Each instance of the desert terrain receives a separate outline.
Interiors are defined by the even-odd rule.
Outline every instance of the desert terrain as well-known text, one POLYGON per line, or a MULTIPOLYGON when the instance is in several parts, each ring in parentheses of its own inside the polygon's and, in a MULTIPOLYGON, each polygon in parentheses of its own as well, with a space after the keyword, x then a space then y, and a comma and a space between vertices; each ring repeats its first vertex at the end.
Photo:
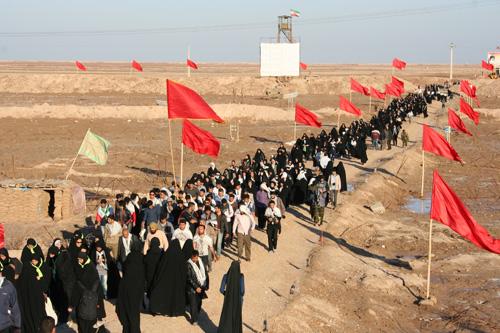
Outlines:
MULTIPOLYGON (((368 150, 369 163, 362 165, 356 160, 344 161, 351 190, 340 197, 341 208, 325 212, 327 224, 321 229, 312 226, 307 207, 291 207, 284 222, 277 253, 267 254, 267 235, 255 231, 252 263, 242 263, 246 286, 243 314, 244 332, 500 332, 500 257, 477 248, 444 226, 434 223, 431 293, 438 300, 434 306, 417 305, 425 293, 429 217, 428 210, 433 168, 437 169, 462 199, 478 222, 487 228, 494 237, 500 238, 500 129, 500 80, 483 79, 478 66, 456 65, 454 79, 468 79, 478 87, 481 120, 478 126, 464 119, 474 137, 453 133, 450 141, 465 162, 464 166, 426 153, 425 199, 419 200, 421 169, 421 123, 440 129, 447 125, 447 113, 437 103, 429 106, 429 118, 416 117, 411 124, 404 124, 410 135, 410 147, 379 151, 368 150), (366 207, 377 201, 383 202, 385 213, 378 216, 366 207)), ((293 112, 282 97, 286 93, 298 91, 297 101, 319 114, 325 130, 329 131, 337 122, 338 95, 349 96, 349 76, 380 89, 391 79, 391 67, 383 65, 311 65, 302 77, 285 80, 259 78, 257 64, 200 64, 200 70, 187 79, 184 64, 144 63, 144 73, 130 72, 126 63, 87 63, 87 73, 76 72, 71 62, 0 62, 0 115, 2 126, 0 141, 0 179, 63 179, 88 128, 112 143, 108 164, 100 167, 84 157, 78 157, 70 178, 85 189, 87 196, 86 214, 56 222, 50 220, 5 222, 6 247, 19 250, 27 238, 35 236, 46 250, 51 238, 84 226, 89 217, 94 217, 97 200, 123 192, 144 192, 172 181, 169 125, 174 149, 175 175, 179 178, 181 122, 168 123, 165 102, 165 79, 172 79, 197 90, 226 122, 221 124, 198 121, 197 125, 209 130, 222 142, 221 154, 215 163, 222 168, 262 147, 266 155, 274 154, 279 144, 293 141, 293 112), (230 124, 240 126, 239 143, 230 138, 230 124)), ((215 266, 210 278, 214 281, 203 306, 204 313, 199 327, 192 327, 185 318, 167 318, 141 314, 142 332, 216 332, 223 300, 217 287, 234 254, 230 251, 215 266)), ((448 77, 448 65, 408 65, 407 70, 394 74, 404 80, 408 91, 427 84, 445 82, 448 77)), ((196 171, 206 170, 211 159, 184 149, 184 179, 196 171)), ((106 327, 112 332, 121 332, 112 303, 107 303, 106 327)), ((363 119, 371 119, 369 98, 353 93, 352 99, 364 112, 363 119)), ((320 130, 298 126, 297 133, 316 133, 320 130)), ((349 123, 355 118, 343 113, 339 121, 349 123)), ((375 106, 382 106, 383 102, 371 101, 372 115, 375 106)), ((458 110, 458 97, 448 105, 458 110)))

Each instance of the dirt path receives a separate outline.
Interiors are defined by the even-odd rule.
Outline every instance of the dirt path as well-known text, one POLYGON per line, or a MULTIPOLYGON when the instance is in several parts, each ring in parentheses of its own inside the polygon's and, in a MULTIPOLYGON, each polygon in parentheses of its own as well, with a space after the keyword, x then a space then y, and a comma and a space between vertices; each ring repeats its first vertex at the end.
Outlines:
MULTIPOLYGON (((245 275, 246 285, 246 291, 243 316, 245 332, 260 332, 271 318, 281 313, 291 298, 290 289, 293 284, 300 289, 300 281, 308 270, 307 265, 310 253, 318 248, 318 230, 310 222, 309 214, 306 207, 293 207, 287 215, 279 241, 277 254, 267 254, 267 237, 265 233, 257 231, 253 234, 254 240, 252 247, 252 263, 242 262, 242 271, 245 275)), ((175 318, 155 317, 145 314, 141 314, 141 327, 144 332, 162 332, 166 327, 174 332, 215 332, 218 322, 222 306, 223 298, 218 289, 222 276, 228 269, 231 259, 235 258, 233 250, 214 265, 214 269, 210 276, 212 285, 203 306, 204 311, 199 327, 192 327, 184 317, 175 318)), ((380 165, 402 151, 402 147, 396 147, 391 150, 377 151, 369 150, 369 162, 362 167, 357 161, 344 161, 349 183, 354 185, 354 189, 364 183, 367 176, 376 168, 381 172, 380 165)), ((108 303, 107 308, 108 317, 106 326, 113 332, 118 332, 121 328, 114 312, 114 307, 108 303)), ((417 137, 421 126, 415 122, 408 127, 411 140, 417 137)), ((348 200, 351 192, 341 196, 340 201, 348 200)), ((331 215, 328 211, 327 218, 331 219, 331 215)))

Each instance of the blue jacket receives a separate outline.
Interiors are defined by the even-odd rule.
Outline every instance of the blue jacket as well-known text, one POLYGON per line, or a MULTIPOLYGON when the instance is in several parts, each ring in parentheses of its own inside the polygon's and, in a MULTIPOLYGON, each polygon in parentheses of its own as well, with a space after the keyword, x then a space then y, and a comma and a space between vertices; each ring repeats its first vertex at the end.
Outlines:
POLYGON ((21 316, 17 299, 17 293, 15 288, 13 284, 5 278, 3 278, 3 281, 0 286, 0 331, 11 327, 20 328, 21 326, 21 316))

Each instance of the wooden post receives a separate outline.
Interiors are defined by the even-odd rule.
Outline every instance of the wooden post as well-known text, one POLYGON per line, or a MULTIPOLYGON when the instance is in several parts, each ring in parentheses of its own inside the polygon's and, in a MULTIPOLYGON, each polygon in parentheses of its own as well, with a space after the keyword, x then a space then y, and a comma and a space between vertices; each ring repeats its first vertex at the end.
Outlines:
POLYGON ((184 145, 185 144, 181 143, 181 153, 180 170, 180 190, 182 190, 183 184, 183 161, 184 149, 184 145))
MULTIPOLYGON (((186 64, 187 66, 187 74, 188 78, 190 78, 191 68, 191 67, 186 64)), ((190 45, 188 45, 187 56, 188 61, 190 58, 190 45)))
POLYGON ((168 123, 169 141, 171 157, 172 167, 172 173, 175 184, 177 182, 175 174, 175 170, 174 157, 172 141, 171 126, 171 121, 169 118, 168 123))
POLYGON ((424 191, 424 185, 425 167, 425 153, 423 149, 422 151, 422 169, 421 186, 421 196, 423 199, 424 191))
POLYGON ((427 278, 426 298, 427 299, 431 298, 430 297, 430 276, 431 268, 432 248, 432 227, 433 221, 434 220, 430 219, 429 230, 429 235, 428 254, 428 259, 427 278))
POLYGON ((66 176, 65 179, 66 181, 69 177, 70 173, 71 172, 74 165, 80 152, 82 146, 84 142, 86 137, 90 130, 90 128, 89 128, 86 133, 77 153, 71 165, 69 170, 68 171, 66 176))

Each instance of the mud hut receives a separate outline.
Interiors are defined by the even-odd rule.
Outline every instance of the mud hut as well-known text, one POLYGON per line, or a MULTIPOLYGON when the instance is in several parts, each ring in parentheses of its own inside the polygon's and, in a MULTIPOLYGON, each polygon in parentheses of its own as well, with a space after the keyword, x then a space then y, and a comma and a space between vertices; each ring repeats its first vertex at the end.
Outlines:
POLYGON ((85 193, 82 187, 70 180, 36 180, 16 179, 0 180, 0 214, 5 222, 28 221, 35 221, 50 218, 56 221, 76 215, 84 213, 86 208, 85 193))

